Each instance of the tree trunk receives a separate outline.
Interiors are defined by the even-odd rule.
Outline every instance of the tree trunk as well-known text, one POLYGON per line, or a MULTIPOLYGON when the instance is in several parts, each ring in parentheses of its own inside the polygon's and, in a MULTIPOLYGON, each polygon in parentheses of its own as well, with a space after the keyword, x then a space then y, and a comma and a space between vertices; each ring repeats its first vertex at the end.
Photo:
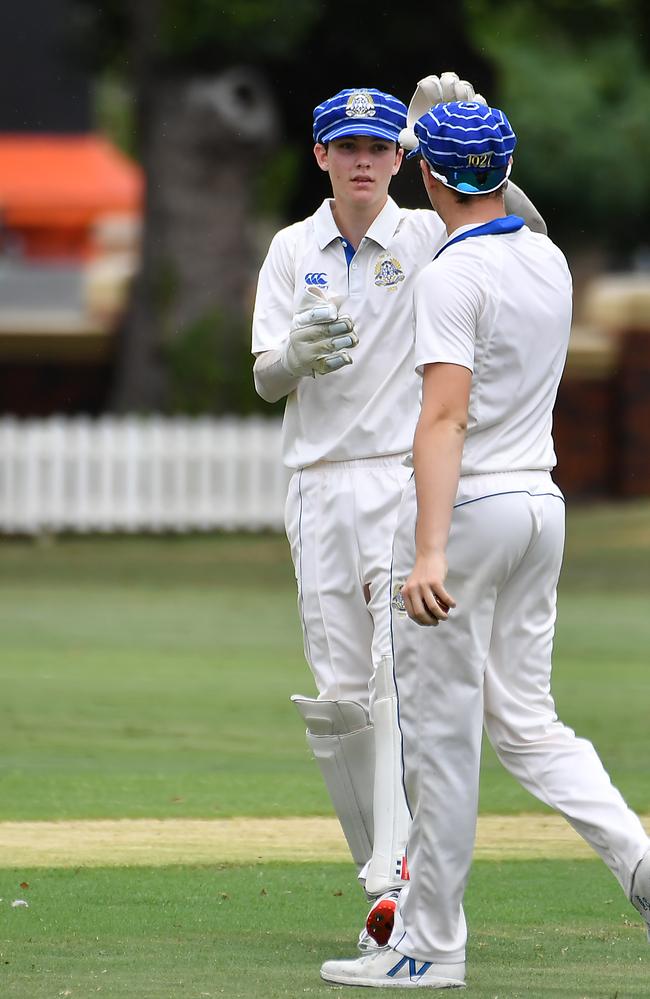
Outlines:
MULTIPOLYGON (((142 158, 147 181, 141 273, 135 283, 131 304, 120 338, 113 408, 119 411, 148 411, 169 409, 170 396, 168 353, 174 344, 208 316, 238 314, 244 309, 251 282, 251 265, 255 258, 251 245, 252 185, 258 164, 278 131, 276 111, 263 78, 251 69, 233 68, 213 78, 178 77, 149 81, 146 90, 146 121, 142 130, 142 158)), ((228 354, 228 337, 220 346, 228 354)))

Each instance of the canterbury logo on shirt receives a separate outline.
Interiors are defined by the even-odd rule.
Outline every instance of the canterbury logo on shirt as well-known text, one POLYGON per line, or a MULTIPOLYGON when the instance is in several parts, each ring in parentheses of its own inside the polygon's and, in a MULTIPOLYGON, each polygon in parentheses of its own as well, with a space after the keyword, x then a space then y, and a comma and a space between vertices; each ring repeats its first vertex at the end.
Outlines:
POLYGON ((325 287, 328 283, 328 278, 326 273, 322 272, 313 272, 305 274, 305 284, 308 286, 325 287))

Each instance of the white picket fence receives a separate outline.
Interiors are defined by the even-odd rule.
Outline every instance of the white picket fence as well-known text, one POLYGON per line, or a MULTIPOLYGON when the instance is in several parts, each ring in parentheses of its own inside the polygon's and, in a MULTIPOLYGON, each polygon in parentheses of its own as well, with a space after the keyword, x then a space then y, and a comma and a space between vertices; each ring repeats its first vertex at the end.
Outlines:
POLYGON ((50 532, 99 532, 243 530, 282 529, 288 473, 281 463, 279 419, 143 418, 54 418, 42 420, 22 420, 6 417, 0 419, 0 533, 31 534, 50 532))

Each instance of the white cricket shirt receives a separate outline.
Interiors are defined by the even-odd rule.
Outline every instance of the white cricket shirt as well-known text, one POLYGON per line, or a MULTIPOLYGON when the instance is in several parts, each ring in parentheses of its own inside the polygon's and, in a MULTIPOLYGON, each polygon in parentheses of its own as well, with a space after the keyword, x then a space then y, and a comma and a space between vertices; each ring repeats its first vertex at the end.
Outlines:
POLYGON ((337 461, 399 453, 410 451, 419 408, 419 380, 414 371, 413 289, 415 277, 443 243, 446 233, 440 217, 433 211, 400 209, 390 197, 354 254, 338 230, 327 199, 314 215, 276 233, 260 272, 253 319, 252 352, 256 354, 279 347, 287 339, 293 315, 318 303, 309 289, 320 289, 328 297, 340 297, 339 313, 352 316, 360 342, 350 353, 353 364, 329 375, 302 378, 287 398, 283 427, 283 454, 285 463, 292 468, 304 467, 321 460, 337 461))
MULTIPOLYGON (((415 290, 416 341, 415 360, 420 375, 426 363, 443 362, 461 365, 473 372, 469 406, 468 427, 461 467, 461 475, 520 470, 549 470, 557 464, 552 439, 552 411, 565 362, 570 332, 572 305, 572 282, 564 255, 546 236, 532 232, 525 226, 514 233, 470 237, 448 248, 419 274, 415 290)), ((476 226, 459 227, 449 239, 476 226)))

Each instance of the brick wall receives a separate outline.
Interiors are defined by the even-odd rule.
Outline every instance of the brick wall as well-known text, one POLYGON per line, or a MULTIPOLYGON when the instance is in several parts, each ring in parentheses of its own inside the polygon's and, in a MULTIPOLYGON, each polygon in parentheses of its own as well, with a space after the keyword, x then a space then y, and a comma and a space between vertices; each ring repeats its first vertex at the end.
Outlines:
POLYGON ((619 363, 613 379, 615 388, 616 410, 614 423, 616 430, 615 448, 612 458, 618 495, 625 497, 650 496, 650 332, 627 331, 620 338, 619 363))
POLYGON ((558 395, 554 417, 554 437, 558 462, 555 477, 566 495, 579 498, 632 497, 650 496, 650 332, 627 331, 610 338, 610 348, 601 355, 600 363, 594 363, 594 356, 570 358, 558 395))

